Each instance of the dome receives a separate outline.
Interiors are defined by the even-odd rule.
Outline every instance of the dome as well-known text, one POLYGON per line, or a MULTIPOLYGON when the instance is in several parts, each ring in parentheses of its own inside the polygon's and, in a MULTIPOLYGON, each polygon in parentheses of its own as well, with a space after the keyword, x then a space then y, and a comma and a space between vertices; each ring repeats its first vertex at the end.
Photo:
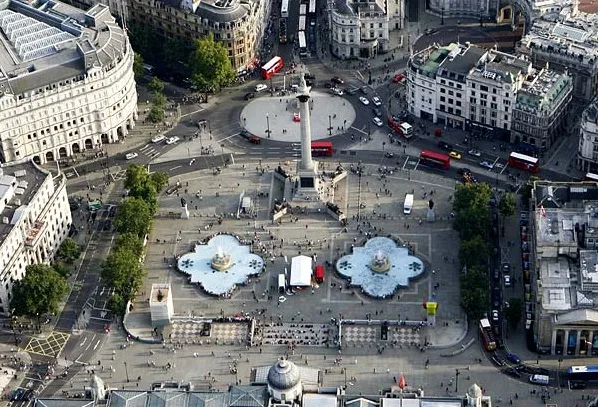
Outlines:
POLYGON ((290 389, 297 385, 300 381, 300 375, 299 370, 295 364, 284 359, 281 359, 269 369, 267 380, 269 386, 278 390, 283 390, 290 389))
POLYGON ((468 390, 467 394, 470 398, 474 399, 478 399, 482 397, 482 391, 480 387, 476 384, 474 383, 468 390))

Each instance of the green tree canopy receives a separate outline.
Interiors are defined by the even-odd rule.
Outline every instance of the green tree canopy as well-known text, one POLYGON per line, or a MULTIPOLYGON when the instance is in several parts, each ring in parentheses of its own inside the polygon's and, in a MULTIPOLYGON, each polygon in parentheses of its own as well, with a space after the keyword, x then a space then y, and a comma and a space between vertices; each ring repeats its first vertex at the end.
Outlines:
POLYGON ((149 205, 152 216, 157 209, 157 194, 168 184, 168 177, 166 173, 156 173, 148 174, 146 166, 141 165, 132 165, 128 167, 124 187, 129 190, 129 196, 142 199, 149 205))
POLYGON ((461 239, 466 240, 470 239, 476 236, 485 236, 490 226, 489 204, 492 195, 492 191, 489 185, 481 183, 473 184, 459 185, 455 193, 454 206, 455 216, 454 227, 459 232, 461 239))
POLYGON ((506 317, 508 322, 510 323, 511 327, 515 328, 520 321, 522 316, 522 299, 514 297, 508 300, 509 306, 506 310, 506 317))
POLYGON ((487 260, 490 253, 490 246, 486 241, 479 236, 476 236, 471 239, 461 241, 459 253, 459 258, 461 263, 469 268, 474 267, 480 267, 487 264, 487 260))
POLYGON ((235 77, 235 72, 232 67, 228 54, 227 48, 220 42, 215 41, 212 32, 200 39, 195 41, 194 45, 194 49, 189 58, 189 65, 192 75, 191 77, 194 84, 199 90, 213 89, 218 90, 232 82, 235 77))
POLYGON ((157 77, 153 77, 149 83, 148 84, 148 88, 155 96, 159 95, 163 95, 164 87, 165 86, 163 82, 159 79, 157 77))
POLYGON ((486 274, 479 268, 475 267, 467 268, 467 273, 461 276, 461 305, 469 318, 476 319, 480 318, 483 310, 488 302, 489 298, 488 287, 488 280, 486 274))
POLYGON ((121 296, 125 302, 133 299, 143 280, 145 273, 142 267, 138 256, 131 251, 123 248, 117 248, 106 258, 101 267, 101 275, 115 290, 115 292, 121 296))
POLYGON ((144 63, 143 57, 138 53, 134 53, 134 59, 133 70, 135 79, 138 80, 143 77, 145 72, 143 67, 144 63))
POLYGON ((53 263, 52 266, 57 273, 66 280, 71 274, 71 269, 63 262, 59 261, 53 263))
POLYGON ((149 231, 153 214, 151 213, 150 206, 147 202, 142 199, 134 197, 130 197, 120 204, 114 224, 119 233, 131 233, 142 238, 149 231))
POLYGON ((515 196, 511 193, 505 193, 501 198, 499 204, 499 210, 504 219, 505 218, 511 216, 515 213, 516 205, 515 196))
POLYGON ((117 250, 126 250, 131 252, 139 258, 143 255, 144 251, 143 240, 134 234, 130 233, 123 233, 117 238, 116 245, 117 250))
POLYGON ((36 264, 27 266, 24 278, 16 282, 13 287, 10 307, 14 310, 14 315, 26 315, 31 317, 43 315, 47 313, 58 313, 58 305, 67 291, 67 285, 65 279, 58 274, 51 265, 40 264, 36 264))
POLYGON ((57 257, 62 260, 68 264, 72 264, 80 255, 82 251, 81 246, 77 244, 75 240, 71 238, 66 238, 60 246, 57 252, 57 257))

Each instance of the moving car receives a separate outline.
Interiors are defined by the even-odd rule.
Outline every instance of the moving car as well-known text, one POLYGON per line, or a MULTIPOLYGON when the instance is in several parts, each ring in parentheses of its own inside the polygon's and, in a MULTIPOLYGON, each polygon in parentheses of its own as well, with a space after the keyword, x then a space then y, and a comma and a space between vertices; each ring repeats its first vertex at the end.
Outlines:
POLYGON ((483 167, 491 170, 492 168, 493 170, 493 165, 487 161, 483 161, 478 164, 483 167))
POLYGON ((458 152, 454 151, 450 151, 452 152, 449 152, 449 156, 452 158, 457 159, 461 159, 462 157, 462 155, 458 152))
POLYGON ((376 106, 381 106, 382 103, 379 97, 378 96, 374 96, 372 99, 373 104, 376 106))
POLYGON ((268 88, 267 85, 263 84, 257 84, 255 87, 255 92, 260 92, 266 90, 268 88))
POLYGON ((171 145, 176 143, 180 140, 178 136, 174 136, 167 139, 166 142, 167 145, 171 145))
POLYGON ((383 126, 383 121, 379 118, 378 117, 374 117, 372 120, 376 126, 380 127, 383 126))
POLYGON ((151 139, 152 143, 159 143, 166 139, 166 137, 165 136, 160 134, 155 136, 151 139))
POLYGON ((331 78, 331 82, 337 84, 341 85, 344 84, 344 80, 340 77, 339 77, 336 76, 331 78))
POLYGON ((255 97, 255 93, 251 92, 249 92, 245 94, 244 99, 247 100, 253 99, 255 97))
POLYGON ((332 92, 337 95, 340 96, 344 95, 344 91, 342 89, 336 88, 332 88, 332 92))
POLYGON ((252 134, 246 130, 242 130, 239 135, 248 141, 253 144, 260 144, 261 142, 261 138, 257 136, 252 134))
POLYGON ((135 158, 138 157, 138 153, 134 152, 130 152, 132 153, 127 153, 125 157, 126 157, 127 160, 130 160, 135 158))
POLYGON ((499 318, 499 315, 498 310, 492 310, 492 320, 496 322, 498 322, 499 318))
POLYGON ((505 275, 504 278, 504 283, 505 287, 510 287, 511 285, 511 279, 510 275, 505 275))
POLYGON ((502 266, 503 273, 508 274, 510 273, 510 264, 508 263, 503 263, 502 266))
POLYGON ((449 144, 443 141, 439 141, 437 146, 446 151, 453 151, 453 147, 449 144))
POLYGON ((392 82, 394 83, 398 83, 402 82, 405 78, 405 75, 403 74, 397 74, 392 78, 392 82))
POLYGON ((368 104, 370 103, 368 99, 362 96, 360 96, 359 99, 360 100, 362 104, 366 105, 370 105, 368 104))
POLYGON ((425 32, 426 35, 431 35, 436 33, 438 31, 435 29, 428 28, 430 29, 426 29, 425 32))
POLYGON ((473 149, 471 150, 469 150, 468 153, 469 154, 476 157, 480 157, 481 156, 481 152, 477 150, 473 149))
POLYGON ((386 158, 392 158, 394 157, 394 153, 392 152, 386 152, 385 155, 386 158))

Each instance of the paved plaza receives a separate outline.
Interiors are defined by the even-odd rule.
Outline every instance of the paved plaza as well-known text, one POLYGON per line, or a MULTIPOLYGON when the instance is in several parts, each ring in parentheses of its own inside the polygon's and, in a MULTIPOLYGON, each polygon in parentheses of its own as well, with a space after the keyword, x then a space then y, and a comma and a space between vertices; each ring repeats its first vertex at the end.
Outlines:
MULTIPOLYGON (((245 128, 250 132, 261 137, 267 138, 267 130, 270 129, 270 139, 291 142, 300 142, 300 122, 293 120, 295 114, 299 113, 298 101, 294 92, 283 96, 260 95, 246 105, 241 114, 241 126, 245 128)), ((356 116, 356 112, 351 103, 342 97, 327 93, 322 90, 313 90, 310 95, 310 118, 312 134, 312 140, 324 139, 334 135, 343 133, 354 123, 356 116)))

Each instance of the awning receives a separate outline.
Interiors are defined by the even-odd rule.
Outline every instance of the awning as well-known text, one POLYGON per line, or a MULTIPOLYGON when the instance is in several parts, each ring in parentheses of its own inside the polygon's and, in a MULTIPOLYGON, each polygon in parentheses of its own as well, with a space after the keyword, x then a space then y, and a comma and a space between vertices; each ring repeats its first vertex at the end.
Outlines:
POLYGON ((290 286, 311 286, 312 266, 312 258, 310 257, 301 255, 296 257, 292 258, 291 265, 291 273, 289 283, 290 286))

